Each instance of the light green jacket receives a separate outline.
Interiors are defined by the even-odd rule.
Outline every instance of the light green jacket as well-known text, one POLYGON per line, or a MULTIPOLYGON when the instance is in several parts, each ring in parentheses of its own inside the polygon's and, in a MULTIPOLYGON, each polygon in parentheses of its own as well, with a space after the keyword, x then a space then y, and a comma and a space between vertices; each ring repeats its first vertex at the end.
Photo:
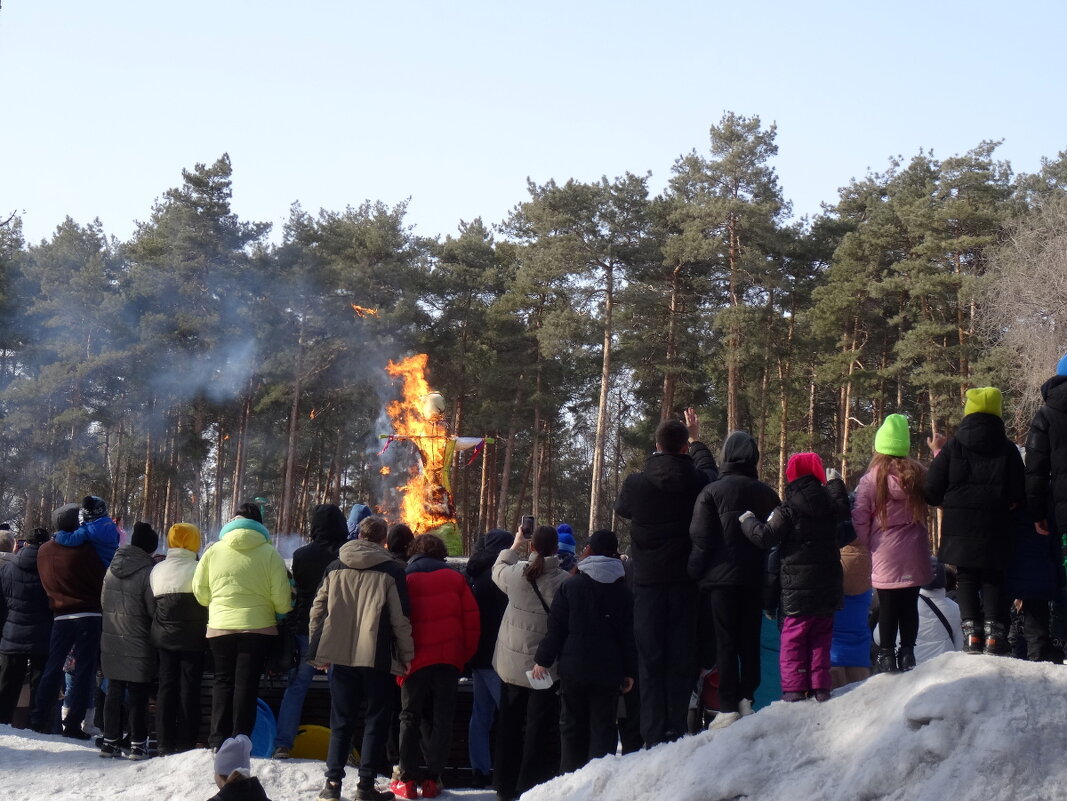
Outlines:
POLYGON ((284 561, 270 542, 268 531, 260 524, 250 519, 238 518, 223 527, 218 542, 207 549, 198 564, 193 577, 193 592, 198 602, 209 609, 208 628, 235 631, 257 630, 274 626, 278 615, 285 615, 291 610, 292 596, 284 561))

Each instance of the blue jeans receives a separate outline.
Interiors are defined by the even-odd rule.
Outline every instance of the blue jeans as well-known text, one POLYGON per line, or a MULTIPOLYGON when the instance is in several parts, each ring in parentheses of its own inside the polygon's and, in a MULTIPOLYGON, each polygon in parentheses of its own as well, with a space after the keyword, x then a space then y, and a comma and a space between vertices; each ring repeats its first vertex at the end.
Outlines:
POLYGON ((472 679, 474 692, 473 703, 468 732, 469 758, 472 769, 486 776, 491 775, 492 761, 490 749, 490 732, 500 700, 501 681, 494 669, 489 668, 472 669, 472 679))
POLYGON ((298 665, 289 671, 287 688, 281 702, 277 722, 277 730, 274 747, 291 749, 298 731, 304 703, 309 688, 317 669, 304 661, 308 649, 309 639, 307 635, 295 635, 298 651, 298 665))
POLYGON ((40 681, 33 713, 30 724, 32 729, 52 734, 60 721, 58 695, 63 677, 63 665, 70 650, 74 649, 75 669, 69 694, 65 701, 69 711, 66 726, 70 729, 79 731, 91 698, 98 663, 102 620, 100 615, 54 621, 51 635, 49 657, 40 681))

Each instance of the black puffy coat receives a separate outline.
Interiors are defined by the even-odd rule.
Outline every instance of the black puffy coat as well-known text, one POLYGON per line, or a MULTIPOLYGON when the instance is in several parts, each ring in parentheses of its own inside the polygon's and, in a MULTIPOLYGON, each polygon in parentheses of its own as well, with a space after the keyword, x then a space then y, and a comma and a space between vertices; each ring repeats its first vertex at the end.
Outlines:
POLYGON ((53 616, 47 595, 42 585, 37 568, 38 545, 26 545, 14 554, 14 558, 0 563, 0 620, 2 627, 0 638, 0 653, 11 654, 48 654, 53 616))
POLYGON ((579 563, 579 573, 566 579, 554 595, 549 614, 548 629, 535 654, 535 663, 549 668, 558 659, 558 673, 563 681, 569 680, 592 684, 618 686, 624 677, 636 677, 637 661, 633 620, 633 597, 626 585, 623 565, 617 558, 592 556, 579 563))
POLYGON ((150 574, 155 564, 150 555, 140 547, 130 544, 118 548, 105 576, 101 600, 103 613, 101 641, 101 666, 104 676, 110 679, 133 682, 149 682, 156 678, 156 649, 151 637, 151 629, 155 608, 155 599, 150 586, 150 574))
POLYGON ((625 479, 614 508, 621 517, 630 520, 631 554, 634 567, 634 584, 639 585, 689 582, 687 566, 691 545, 689 533, 695 501, 703 487, 718 477, 715 459, 705 445, 695 442, 690 445, 690 454, 655 453, 647 459, 644 471, 631 474, 625 479))
POLYGON ((846 524, 850 511, 846 488, 840 479, 831 480, 825 487, 815 476, 803 475, 787 485, 784 502, 776 508, 766 523, 754 517, 744 520, 743 529, 749 539, 766 547, 776 546, 768 560, 773 589, 765 604, 766 609, 773 609, 775 599, 782 616, 813 615, 832 615, 843 604, 843 573, 840 558, 840 548, 856 537, 852 527, 846 524))
POLYGON ((1058 534, 1067 533, 1067 376, 1054 376, 1042 386, 1041 392, 1044 403, 1034 415, 1026 441, 1025 468, 1025 486, 1030 516, 1033 521, 1049 520, 1050 514, 1057 520, 1058 534))
POLYGON ((151 630, 152 640, 156 647, 170 651, 203 651, 206 647, 206 631, 208 619, 208 609, 198 603, 193 592, 193 578, 197 564, 195 552, 182 548, 169 548, 165 559, 153 568, 149 579, 152 592, 155 599, 155 607, 151 630))
POLYGON ((928 504, 943 507, 942 532, 938 558, 945 563, 967 568, 1004 570, 1011 556, 1012 531, 1011 510, 1026 503, 1023 462, 1016 446, 1008 440, 1001 417, 977 411, 964 417, 954 437, 949 440, 931 464, 926 476, 925 489, 928 504))
POLYGON ((757 468, 759 453, 756 441, 746 432, 733 432, 723 445, 723 459, 719 479, 705 486, 696 500, 690 530, 692 545, 688 566, 689 576, 697 581, 702 589, 720 586, 747 586, 757 588, 762 586, 767 552, 747 538, 738 519, 745 511, 751 511, 761 520, 766 520, 781 501, 772 488, 758 479, 757 468))
POLYGON ((514 538, 512 534, 502 529, 493 529, 478 541, 465 569, 467 578, 478 606, 481 624, 478 649, 469 662, 471 669, 492 669, 492 662, 500 627, 508 602, 507 595, 496 586, 492 579, 492 567, 501 551, 510 547, 514 538))
POLYGON ((310 523, 312 542, 294 552, 292 562, 292 573, 297 598, 291 618, 297 634, 308 636, 310 610, 327 567, 337 560, 339 549, 347 541, 348 531, 346 519, 340 508, 329 504, 316 506, 312 513, 310 523))

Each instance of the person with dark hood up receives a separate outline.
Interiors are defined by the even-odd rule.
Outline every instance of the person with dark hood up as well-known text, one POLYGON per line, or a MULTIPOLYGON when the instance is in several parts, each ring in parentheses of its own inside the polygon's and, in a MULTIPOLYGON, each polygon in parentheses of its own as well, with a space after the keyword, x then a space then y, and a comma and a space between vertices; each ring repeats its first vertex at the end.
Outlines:
POLYGON ((777 608, 783 618, 780 658, 783 701, 800 701, 812 693, 818 702, 829 701, 832 685, 830 654, 834 614, 843 603, 843 573, 839 550, 856 536, 848 522, 850 511, 846 487, 836 471, 825 471, 818 454, 807 452, 792 455, 787 464, 785 498, 765 524, 749 510, 741 518, 744 533, 750 540, 775 549, 768 561, 774 584, 765 601, 767 611, 777 608))
POLYGON ((340 548, 349 536, 344 512, 334 504, 320 504, 313 508, 310 517, 310 530, 311 542, 295 551, 292 558, 292 571, 296 594, 296 600, 293 612, 298 657, 297 666, 289 670, 288 685, 280 705, 273 755, 276 760, 288 758, 298 730, 305 699, 316 669, 305 661, 308 644, 308 630, 310 610, 327 567, 337 559, 340 548))
POLYGON ((277 620, 291 611, 291 588, 284 561, 272 544, 269 532, 259 520, 239 514, 222 528, 217 542, 206 550, 197 565, 193 580, 193 592, 198 602, 209 610, 207 637, 214 664, 210 745, 215 747, 236 734, 251 734, 255 723, 259 681, 278 633, 277 620))
POLYGON ((633 625, 633 600, 625 579, 625 570, 618 554, 618 539, 610 530, 598 530, 590 536, 587 556, 578 563, 578 573, 564 581, 552 602, 547 633, 536 650, 533 677, 539 679, 549 676, 548 667, 558 661, 561 707, 561 772, 573 772, 593 759, 615 753, 618 741, 616 719, 619 697, 633 688, 637 659, 633 625))
POLYGON ((108 514, 106 502, 98 496, 85 496, 79 514, 80 526, 72 532, 56 532, 55 541, 61 545, 75 547, 86 543, 90 543, 105 566, 109 565, 119 545, 120 535, 117 526, 108 514))
POLYGON ((193 592, 193 578, 201 545, 201 533, 195 525, 183 522, 172 525, 167 536, 168 548, 165 559, 154 567, 149 579, 156 603, 151 635, 158 654, 159 672, 156 712, 158 752, 161 756, 189 750, 196 744, 201 722, 200 693, 206 648, 207 610, 198 603, 193 592))
POLYGON ((389 787, 397 797, 408 799, 436 797, 441 791, 441 778, 448 756, 459 673, 476 651, 479 642, 480 624, 477 605, 465 578, 447 564, 447 547, 441 538, 433 534, 422 534, 412 543, 406 575, 411 611, 410 617, 415 654, 406 674, 401 679, 402 703, 400 717, 400 776, 389 787), (428 704, 433 715, 424 714, 428 704))
POLYGON ((341 796, 341 787, 363 703, 367 704, 362 722, 363 736, 360 752, 359 778, 355 795, 356 801, 389 801, 394 795, 375 788, 376 769, 384 757, 392 700, 393 677, 405 674, 414 656, 407 585, 403 569, 384 548, 387 526, 381 517, 367 517, 359 523, 360 538, 347 541, 338 551, 338 560, 328 568, 314 600, 309 617, 308 661, 317 668, 328 668, 331 695, 330 740, 326 762, 325 783, 318 797, 322 801, 337 801, 341 796))
MULTIPOLYGON (((65 700, 69 711, 62 725, 62 736, 79 740, 91 739, 81 728, 93 689, 99 655, 101 627, 101 593, 106 569, 94 546, 87 542, 77 546, 62 546, 53 539, 39 546, 37 563, 38 573, 50 602, 53 618, 48 657, 38 688, 30 723, 31 729, 52 734, 60 721, 58 696, 63 679, 63 667, 69 653, 74 650, 75 670, 70 690, 65 700)), ((52 523, 56 532, 72 533, 79 527, 79 505, 70 503, 53 510, 52 523)))
POLYGON ((478 648, 469 663, 471 670, 474 693, 468 735, 469 758, 473 774, 472 786, 479 789, 490 785, 492 765, 490 743, 490 734, 500 700, 501 680, 491 664, 508 598, 493 582, 491 569, 501 551, 509 548, 514 536, 504 529, 492 529, 476 542, 465 569, 466 574, 479 610, 481 624, 478 648))
POLYGON ((158 547, 158 535, 148 523, 139 522, 134 525, 130 544, 121 546, 116 552, 103 583, 102 598, 103 620, 101 642, 101 668, 108 685, 104 709, 104 730, 100 757, 120 757, 123 734, 123 706, 127 708, 129 743, 128 757, 133 761, 149 758, 147 715, 151 684, 156 676, 156 650, 150 634, 156 605, 150 582, 150 574, 155 565, 152 555, 158 547))
POLYGON ((632 523, 630 529, 635 603, 634 614, 640 673, 641 726, 646 748, 677 738, 686 732, 689 701, 698 670, 695 648, 698 590, 686 569, 690 551, 690 525, 696 499, 703 487, 718 477, 715 459, 699 438, 699 421, 694 409, 686 409, 686 423, 670 419, 659 424, 656 433, 656 452, 648 458, 642 471, 627 476, 615 504, 615 512, 632 523))
POLYGON ((32 716, 36 693, 47 659, 53 619, 47 596, 38 572, 37 562, 39 547, 50 539, 46 529, 34 529, 10 562, 0 563, 0 724, 10 724, 28 668, 30 679, 30 711, 32 716))
POLYGON ((926 475, 925 492, 928 503, 944 508, 938 560, 957 567, 957 598, 963 619, 964 652, 1002 654, 1008 651, 1008 598, 1004 595, 1005 568, 1010 560, 1013 528, 1012 511, 1025 509, 1026 497, 1023 462, 1016 446, 1007 438, 1002 417, 1002 394, 995 386, 967 390, 963 418, 953 437, 944 442, 939 438, 930 438, 931 449, 938 449, 926 475))
POLYGON ((690 530, 692 549, 689 559, 689 573, 701 589, 701 638, 713 640, 719 677, 720 709, 711 726, 722 727, 752 712, 752 701, 760 682, 760 635, 762 618, 764 574, 767 547, 745 536, 739 517, 746 511, 751 511, 761 520, 766 520, 780 502, 777 492, 758 478, 759 449, 754 438, 741 430, 728 435, 723 447, 719 479, 705 486, 696 500, 690 530))

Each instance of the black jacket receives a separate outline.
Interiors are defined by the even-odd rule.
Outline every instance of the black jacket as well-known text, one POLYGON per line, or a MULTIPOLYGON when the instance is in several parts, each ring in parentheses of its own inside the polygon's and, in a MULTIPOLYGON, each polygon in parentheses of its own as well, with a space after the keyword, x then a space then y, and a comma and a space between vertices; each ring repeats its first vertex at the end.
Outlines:
POLYGON ((0 625, 2 629, 0 636, 0 653, 11 654, 48 654, 53 615, 49 607, 48 597, 42 585, 37 569, 38 545, 27 545, 14 554, 14 558, 0 563, 0 625))
POLYGON ((1007 439, 1002 419, 996 415, 978 412, 964 417, 957 431, 932 462, 926 476, 925 489, 928 503, 944 508, 939 559, 947 564, 976 569, 1005 569, 1011 555, 1011 510, 1026 503, 1023 462, 1016 446, 1007 439))
POLYGON ((743 527, 746 537, 764 547, 776 546, 768 560, 768 573, 771 578, 771 597, 765 599, 765 608, 773 610, 775 600, 782 616, 831 615, 843 604, 843 576, 839 550, 856 536, 851 526, 846 524, 850 511, 846 488, 840 479, 831 480, 825 487, 815 476, 804 475, 787 485, 784 502, 776 508, 766 523, 754 517, 745 520, 743 527))
POLYGON ((316 506, 312 512, 310 524, 311 543, 296 550, 292 560, 292 573, 295 586, 296 598, 294 609, 291 616, 296 635, 308 635, 310 609, 326 569, 337 559, 340 546, 347 540, 348 532, 346 519, 340 508, 329 504, 316 506))
POLYGON ((1037 410, 1032 421, 1026 442, 1025 469, 1025 487, 1030 516, 1033 521, 1049 520, 1050 516, 1055 519, 1059 534, 1067 533, 1067 376, 1055 376, 1042 385, 1041 392, 1045 404, 1037 410))
POLYGON ((579 565, 579 573, 566 579, 554 596, 549 613, 548 629, 535 654, 536 664, 548 667, 558 660, 558 670, 561 680, 619 687, 623 677, 636 677, 637 661, 633 621, 633 596, 627 588, 621 561, 607 557, 589 557, 579 565), (590 559, 603 561, 598 565, 588 563, 590 559))
POLYGON ((695 504, 690 530, 692 545, 688 565, 689 575, 704 589, 719 586, 749 586, 757 589, 762 586, 767 551, 747 538, 738 519, 745 511, 751 511, 761 520, 766 520, 781 501, 772 488, 758 479, 756 467, 759 459, 759 451, 755 440, 745 432, 733 432, 723 445, 723 459, 719 479, 704 487, 695 504))
POLYGON ((101 598, 103 614, 100 648, 101 669, 105 677, 115 680, 144 683, 156 679, 156 648, 150 635, 155 609, 155 598, 150 587, 150 574, 155 564, 151 556, 137 545, 124 545, 117 550, 105 576, 101 598))
POLYGON ((687 565, 691 545, 689 531, 695 500, 703 487, 718 477, 715 459, 704 444, 695 442, 690 445, 690 454, 655 453, 647 459, 644 471, 629 475, 625 480, 615 504, 615 511, 622 517, 631 521, 630 535, 635 585, 688 582, 687 565))
POLYGON ((196 554, 184 548, 169 548, 165 559, 153 568, 149 577, 149 583, 155 599, 155 609, 151 629, 152 642, 159 648, 170 651, 202 652, 206 647, 206 631, 208 620, 208 608, 200 605, 193 594, 192 582, 196 567, 196 554))
POLYGON ((467 563, 465 572, 479 610, 481 624, 478 648, 468 665, 473 669, 492 669, 492 662, 500 627, 508 602, 507 595, 498 588, 492 579, 492 568, 500 551, 510 547, 514 535, 502 529, 494 529, 478 540, 467 563))
POLYGON ((221 790, 208 801, 270 801, 257 777, 252 777, 247 779, 241 779, 225 784, 221 790))

